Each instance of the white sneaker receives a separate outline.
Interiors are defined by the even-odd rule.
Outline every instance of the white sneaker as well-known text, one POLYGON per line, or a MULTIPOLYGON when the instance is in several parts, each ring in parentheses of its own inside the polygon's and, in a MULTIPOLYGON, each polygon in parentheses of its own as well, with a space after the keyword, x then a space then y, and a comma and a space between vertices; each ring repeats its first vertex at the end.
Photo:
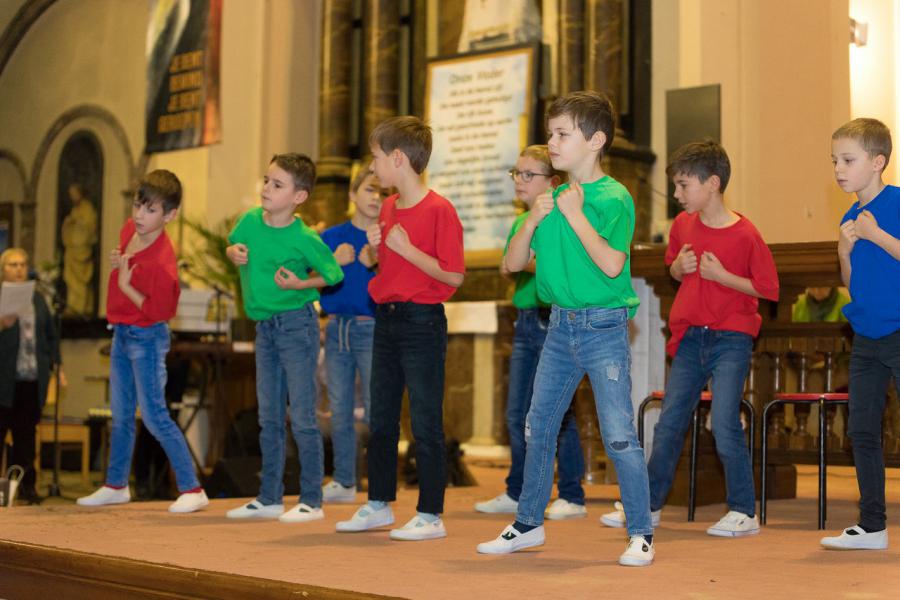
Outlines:
POLYGON ((508 525, 495 540, 488 542, 478 544, 477 549, 477 553, 488 554, 506 554, 529 548, 543 545, 545 541, 545 533, 542 525, 523 534, 516 530, 513 525, 508 525))
POLYGON ((197 492, 182 493, 169 507, 168 511, 172 513, 188 513, 197 511, 202 509, 209 505, 209 500, 204 490, 197 492))
POLYGON ((345 487, 336 481, 332 481, 322 487, 323 498, 323 502, 328 503, 332 503, 351 504, 356 502, 356 494, 357 490, 356 486, 345 487))
POLYGON ((586 506, 573 503, 561 498, 552 502, 545 512, 546 519, 557 520, 583 518, 587 516, 586 506))
POLYGON ((390 539, 405 541, 418 541, 447 537, 447 532, 440 517, 437 521, 431 522, 427 521, 417 514, 401 528, 390 530, 390 539))
POLYGON ((653 563, 655 555, 655 548, 652 543, 648 543, 643 535, 636 535, 631 537, 624 553, 619 558, 619 564, 625 566, 647 566, 653 563))
MULTIPOLYGON (((618 528, 622 528, 626 527, 626 518, 623 506, 621 502, 617 501, 614 503, 615 511, 605 514, 600 517, 601 523, 609 527, 618 528)), ((661 514, 661 509, 656 511, 651 511, 651 525, 654 529, 660 526, 661 514)))
POLYGON ((324 510, 320 507, 314 508, 304 503, 299 503, 298 505, 278 517, 278 521, 285 523, 295 523, 319 520, 324 518, 324 510))
POLYGON ((391 525, 394 523, 394 518, 391 508, 387 505, 379 510, 375 510, 366 503, 356 511, 351 519, 346 521, 341 521, 336 524, 336 532, 360 532, 391 525))
POLYGON ((841 535, 832 537, 823 537, 820 542, 823 547, 836 550, 883 550, 888 548, 888 534, 886 529, 881 531, 869 533, 865 532, 859 525, 855 525, 844 530, 841 535))
POLYGON ((514 514, 517 512, 518 502, 510 497, 506 492, 489 500, 476 503, 475 508, 476 512, 498 514, 502 513, 507 514, 514 514))
POLYGON ((76 499, 77 504, 83 506, 98 506, 129 503, 131 498, 128 486, 120 489, 112 488, 104 485, 90 495, 76 499))
POLYGON ((757 516, 751 517, 743 513, 736 511, 729 511, 726 515, 719 520, 715 525, 707 529, 707 534, 712 536, 725 537, 741 537, 755 535, 760 532, 759 522, 757 516))
POLYGON ((263 505, 256 500, 252 501, 235 509, 230 510, 226 513, 226 517, 230 519, 274 519, 279 517, 284 511, 284 504, 263 505))

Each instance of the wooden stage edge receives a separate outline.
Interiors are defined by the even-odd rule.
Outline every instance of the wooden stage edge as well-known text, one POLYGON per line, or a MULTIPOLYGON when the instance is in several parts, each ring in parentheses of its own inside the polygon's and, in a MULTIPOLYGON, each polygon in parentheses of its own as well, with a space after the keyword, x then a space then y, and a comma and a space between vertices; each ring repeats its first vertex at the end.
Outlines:
POLYGON ((90 598, 94 600, 120 600, 124 598, 146 600, 204 599, 219 600, 271 599, 348 600, 386 599, 395 597, 313 586, 142 561, 125 558, 108 556, 0 539, 0 598, 7 600, 43 599, 62 600, 90 598))

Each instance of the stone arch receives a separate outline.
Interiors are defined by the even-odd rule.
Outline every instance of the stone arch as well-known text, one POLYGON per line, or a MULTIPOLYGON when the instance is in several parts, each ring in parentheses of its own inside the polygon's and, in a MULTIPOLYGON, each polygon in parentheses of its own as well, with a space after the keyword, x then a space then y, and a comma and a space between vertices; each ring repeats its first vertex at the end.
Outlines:
MULTIPOLYGON (((80 105, 68 110, 57 118, 47 131, 36 153, 28 186, 28 195, 34 205, 35 221, 34 258, 35 264, 56 262, 58 219, 57 210, 59 162, 63 146, 76 132, 87 132, 97 139, 104 157, 104 178, 102 192, 104 202, 102 209, 99 253, 101 257, 107 256, 118 240, 118 231, 128 214, 129 205, 126 200, 143 162, 136 164, 124 129, 114 115, 104 108, 96 105, 80 105)), ((100 282, 106 281, 109 273, 108 261, 100 260, 100 282)), ((105 286, 100 285, 99 307, 105 306, 105 286)))

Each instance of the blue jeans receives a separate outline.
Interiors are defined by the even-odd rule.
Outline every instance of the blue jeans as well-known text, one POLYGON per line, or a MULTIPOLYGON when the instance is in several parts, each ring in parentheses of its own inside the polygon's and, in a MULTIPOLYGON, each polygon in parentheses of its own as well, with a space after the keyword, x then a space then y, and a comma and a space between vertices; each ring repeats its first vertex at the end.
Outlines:
POLYGON ((300 502, 315 508, 322 505, 321 487, 324 469, 323 443, 316 417, 317 394, 314 380, 319 348, 319 326, 317 314, 310 303, 303 308, 278 314, 256 324, 256 384, 258 401, 262 463, 261 485, 257 501, 263 505, 282 504, 284 491, 283 479, 285 458, 285 430, 286 412, 289 411, 291 429, 297 445, 301 469, 300 476, 300 502))
POLYGON ((333 315, 326 326, 325 357, 328 396, 330 405, 332 441, 334 453, 334 479, 345 487, 356 486, 356 469, 357 443, 354 416, 356 389, 356 374, 359 373, 361 394, 365 410, 365 419, 368 423, 370 408, 370 387, 373 339, 375 324, 374 319, 357 317, 350 315, 333 315))
POLYGON ((741 403, 745 379, 749 370, 753 341, 749 334, 731 331, 712 330, 706 327, 690 327, 680 343, 670 371, 660 417, 654 431, 653 450, 648 465, 652 511, 661 509, 670 490, 692 415, 698 405, 702 389, 711 378, 710 388, 712 395, 711 422, 717 452, 725 470, 728 509, 751 515, 755 514, 755 492, 751 461, 740 419, 741 403))
POLYGON ((410 302, 383 303, 377 306, 372 361, 370 434, 368 450, 369 500, 389 502, 396 499, 398 446, 401 408, 404 386, 408 389, 410 414, 419 484, 418 512, 442 514, 446 481, 446 453, 443 425, 444 378, 447 341, 447 322, 442 304, 419 304, 410 302))
MULTIPOLYGON (((512 461, 506 483, 508 496, 517 501, 521 494, 526 451, 525 434, 525 419, 531 404, 535 375, 542 348, 547 334, 548 322, 540 317, 540 309, 519 309, 517 317, 509 366, 509 385, 506 414, 510 443, 512 461)), ((582 505, 586 502, 581 482, 585 468, 573 403, 564 415, 558 440, 558 451, 557 456, 559 476, 558 481, 559 497, 573 503, 582 505)))
POLYGON ((875 532, 886 527, 885 486, 885 470, 882 443, 882 422, 888 385, 892 375, 896 389, 900 392, 900 330, 882 338, 873 339, 856 333, 853 343, 849 372, 849 411, 848 434, 851 440, 860 495, 860 525, 875 532))
POLYGON ((136 434, 136 408, 140 406, 142 423, 159 442, 165 452, 174 471, 178 489, 182 492, 199 487, 192 459, 183 433, 171 418, 164 398, 167 375, 165 358, 170 346, 169 330, 167 324, 162 322, 148 327, 115 324, 110 359, 110 398, 112 417, 109 464, 106 477, 106 484, 115 487, 125 487, 128 483, 136 434))
POLYGON ((526 419, 525 436, 527 444, 523 490, 518 502, 517 522, 537 526, 543 523, 544 510, 550 497, 553 478, 553 461, 562 419, 583 376, 588 375, 594 392, 601 433, 607 454, 613 461, 619 478, 621 495, 625 507, 628 535, 652 534, 649 510, 649 491, 647 469, 642 449, 637 438, 631 399, 630 356, 627 322, 627 308, 601 308, 567 309, 553 306, 547 335, 538 365, 531 407, 526 419))

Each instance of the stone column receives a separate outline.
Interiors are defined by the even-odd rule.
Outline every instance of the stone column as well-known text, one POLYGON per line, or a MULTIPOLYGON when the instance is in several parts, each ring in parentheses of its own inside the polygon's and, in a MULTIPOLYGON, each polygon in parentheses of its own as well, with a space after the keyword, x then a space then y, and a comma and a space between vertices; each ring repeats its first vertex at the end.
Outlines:
POLYGON ((360 150, 362 154, 368 153, 368 136, 378 123, 397 114, 398 106, 399 71, 399 3, 394 0, 366 0, 363 18, 363 129, 360 136, 360 150))
POLYGON ((559 0, 558 37, 558 58, 557 62, 558 76, 558 88, 556 92, 560 95, 583 89, 584 85, 584 57, 585 35, 584 28, 585 6, 585 0, 559 0))
POLYGON ((301 206, 301 213, 307 223, 324 223, 329 226, 345 220, 348 200, 349 177, 351 164, 349 143, 350 137, 352 40, 353 0, 323 0, 322 55, 320 71, 319 131, 317 173, 317 184, 311 198, 301 206))
POLYGON ((621 99, 623 44, 623 0, 585 0, 584 27, 585 40, 584 85, 586 89, 607 92, 617 108, 621 99))

